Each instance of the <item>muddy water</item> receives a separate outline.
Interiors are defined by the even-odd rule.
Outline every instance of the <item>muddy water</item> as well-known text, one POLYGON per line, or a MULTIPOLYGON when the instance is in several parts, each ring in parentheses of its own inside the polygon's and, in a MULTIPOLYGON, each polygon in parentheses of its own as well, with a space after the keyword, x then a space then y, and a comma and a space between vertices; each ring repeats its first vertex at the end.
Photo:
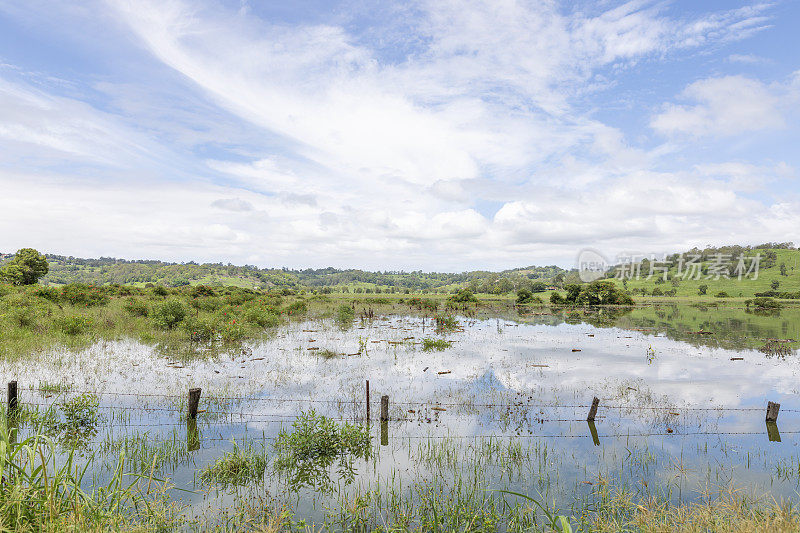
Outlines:
MULTIPOLYGON (((698 499, 701 488, 732 483, 756 492, 790 496, 798 489, 798 433, 800 429, 799 364, 794 356, 772 357, 749 347, 765 342, 754 328, 771 322, 759 316, 749 328, 722 327, 731 321, 705 321, 719 329, 714 335, 696 334, 699 309, 678 310, 686 324, 639 310, 598 327, 573 317, 566 322, 557 316, 525 317, 524 321, 460 319, 457 330, 437 333, 430 319, 395 315, 343 327, 327 320, 296 323, 279 330, 273 337, 235 349, 224 355, 175 360, 150 347, 129 341, 99 343, 78 353, 57 350, 29 361, 0 366, 4 379, 20 382, 22 403, 48 405, 87 391, 98 395, 103 422, 84 444, 87 456, 102 449, 114 460, 108 444, 136 434, 156 443, 170 440, 182 451, 160 469, 180 487, 195 490, 192 512, 229 507, 244 498, 277 499, 294 507, 299 515, 317 518, 343 498, 378 487, 408 487, 438 477, 455 479, 478 464, 482 486, 544 493, 564 509, 589 492, 600 477, 644 491, 660 486, 674 501, 698 499), (301 411, 311 409, 339 420, 365 421, 365 380, 371 382, 373 458, 355 461, 356 477, 343 480, 329 473, 335 489, 322 494, 312 486, 290 486, 282 476, 268 475, 261 481, 237 490, 210 489, 196 480, 195 472, 232 449, 232 440, 262 443, 271 457, 273 440, 301 411), (184 422, 185 396, 190 386, 203 388, 197 434, 184 422), (769 432, 764 420, 767 400, 782 404, 777 426, 769 432), (512 444, 525 451, 514 458, 488 458, 486 444, 496 450, 512 444), (453 344, 443 351, 423 351, 421 343, 426 338, 444 338, 453 344), (381 395, 389 396, 391 421, 384 426, 377 420, 381 395), (585 419, 594 396, 601 400, 593 427, 585 419), (47 383, 68 385, 66 393, 36 390, 47 383)), ((95 482, 105 476, 102 457, 95 455, 95 482)))

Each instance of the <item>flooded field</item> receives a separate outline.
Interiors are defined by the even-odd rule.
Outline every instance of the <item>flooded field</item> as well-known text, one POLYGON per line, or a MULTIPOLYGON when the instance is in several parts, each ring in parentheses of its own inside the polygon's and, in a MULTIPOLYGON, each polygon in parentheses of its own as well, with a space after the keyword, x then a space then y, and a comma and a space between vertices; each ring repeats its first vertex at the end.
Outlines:
POLYGON ((273 335, 220 353, 171 356, 162 349, 129 340, 105 341, 77 351, 59 349, 0 365, 4 381, 18 381, 21 438, 38 422, 57 428, 72 416, 81 420, 69 437, 54 429, 64 452, 75 446, 80 461, 88 462, 87 487, 106 482, 124 451, 127 469, 173 482, 168 494, 186 520, 185 528, 239 527, 268 513, 289 513, 295 523, 326 523, 335 529, 413 524, 423 528, 433 513, 465 514, 510 530, 542 515, 528 500, 509 492, 526 494, 577 523, 614 494, 641 501, 653 498, 673 502, 703 501, 729 489, 778 498, 794 496, 800 485, 800 408, 798 363, 793 353, 800 321, 796 308, 765 316, 753 315, 741 310, 672 305, 621 312, 545 312, 475 318, 456 315, 450 323, 437 323, 429 317, 390 313, 344 323, 326 319, 300 321, 278 328, 273 335), (293 461, 287 439, 299 426, 312 427, 321 415, 353 429, 355 438, 332 456, 293 461), (196 423, 186 420, 188 390, 202 388, 196 423), (767 401, 781 403, 777 424, 765 423, 767 401), (389 396, 389 422, 379 421, 381 396, 389 396), (241 459, 243 467, 226 471, 219 458, 241 459), (600 400, 594 424, 586 421, 594 396, 600 400), (369 385, 371 420, 366 419, 366 381, 369 385), (358 426, 365 427, 366 443, 355 435, 358 426))

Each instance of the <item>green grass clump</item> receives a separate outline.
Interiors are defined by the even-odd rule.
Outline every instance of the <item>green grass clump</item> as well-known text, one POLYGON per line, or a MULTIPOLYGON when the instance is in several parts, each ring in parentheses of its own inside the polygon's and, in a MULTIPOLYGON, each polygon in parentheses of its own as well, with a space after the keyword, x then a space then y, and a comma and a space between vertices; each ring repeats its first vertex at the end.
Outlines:
POLYGON ((346 422, 340 424, 327 417, 317 414, 313 409, 302 413, 292 425, 293 431, 281 430, 274 446, 278 455, 274 462, 275 469, 288 475, 289 486, 294 490, 308 486, 324 492, 330 491, 334 484, 327 471, 336 462, 338 477, 348 483, 353 480, 355 473, 353 461, 357 457, 369 458, 371 450, 371 438, 367 427, 346 422))
POLYGON ((450 315, 436 315, 435 318, 436 327, 437 331, 451 331, 457 329, 459 325, 458 320, 454 316, 450 315))
POLYGON ((452 346, 452 342, 442 339, 424 338, 422 341, 423 351, 442 351, 451 347, 452 346))
POLYGON ((263 477, 267 464, 266 453, 263 446, 257 450, 251 441, 246 447, 240 447, 234 440, 233 450, 202 470, 200 476, 201 480, 206 483, 212 483, 224 485, 243 485, 263 477))
POLYGON ((155 306, 151 314, 152 319, 156 326, 165 329, 171 329, 184 320, 188 313, 186 306, 180 301, 176 299, 171 299, 155 306))
POLYGON ((355 313, 354 309, 350 306, 346 304, 341 304, 336 308, 335 313, 335 320, 340 323, 343 324, 351 322, 355 317, 355 313))

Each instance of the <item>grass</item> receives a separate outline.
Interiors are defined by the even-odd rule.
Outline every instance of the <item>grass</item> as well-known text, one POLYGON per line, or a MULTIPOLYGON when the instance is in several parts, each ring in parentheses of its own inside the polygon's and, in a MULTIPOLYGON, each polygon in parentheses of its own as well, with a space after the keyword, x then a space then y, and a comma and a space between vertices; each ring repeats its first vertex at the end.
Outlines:
POLYGON ((444 339, 435 338, 423 338, 422 341, 423 351, 444 351, 452 346, 452 342, 448 341, 444 339))
POLYGON ((332 465, 337 464, 337 474, 347 482, 351 482, 355 474, 353 461, 357 458, 369 458, 371 438, 367 428, 346 422, 338 423, 327 417, 317 414, 313 409, 302 413, 292 425, 293 431, 281 430, 275 443, 275 450, 278 454, 274 462, 274 469, 287 475, 287 483, 291 490, 297 490, 304 487, 312 487, 323 492, 331 491, 334 483, 329 474, 328 470, 332 465))
POLYGON ((87 465, 82 466, 71 451, 64 457, 58 453, 56 443, 38 427, 31 435, 18 443, 17 428, 9 428, 3 421, 0 425, 0 470, 3 474, 3 482, 0 486, 0 527, 4 531, 106 531, 110 529, 144 530, 175 526, 179 521, 173 507, 163 498, 170 485, 151 476, 131 476, 125 473, 125 456, 121 455, 110 480, 105 486, 96 487, 90 494, 82 488, 87 465))
POLYGON ((201 471, 200 478, 203 482, 224 485, 243 485, 262 478, 267 467, 266 449, 262 446, 258 448, 250 441, 242 448, 234 441, 232 450, 201 471))

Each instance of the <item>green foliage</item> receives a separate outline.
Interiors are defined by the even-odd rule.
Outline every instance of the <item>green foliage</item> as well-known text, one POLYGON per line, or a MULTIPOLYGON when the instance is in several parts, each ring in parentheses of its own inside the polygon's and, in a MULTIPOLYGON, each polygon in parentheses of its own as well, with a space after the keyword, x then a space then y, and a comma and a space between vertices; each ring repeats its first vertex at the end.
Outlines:
POLYGON ((268 463, 265 450, 263 444, 258 450, 251 441, 243 449, 233 440, 233 450, 206 467, 200 472, 200 479, 204 482, 225 485, 243 485, 262 478, 268 463))
POLYGON ((437 315, 433 318, 435 319, 436 327, 437 331, 441 332, 450 331, 457 329, 459 325, 458 320, 454 316, 450 315, 437 315))
POLYGON ((251 308, 246 313, 246 319, 253 324, 263 328, 278 326, 281 322, 280 316, 278 314, 273 308, 251 308))
POLYGON ((74 314, 69 315, 66 315, 56 320, 56 324, 62 333, 69 336, 75 336, 89 332, 92 327, 92 320, 84 315, 74 314))
POLYGON ((285 307, 285 311, 287 315, 299 315, 306 314, 308 309, 306 304, 303 300, 299 300, 292 303, 285 307))
POLYGON ((730 296, 727 292, 723 291, 721 291, 716 294, 715 295, 716 298, 729 298, 730 296))
POLYGON ((442 339, 424 338, 422 341, 423 351, 442 351, 451 347, 453 343, 442 339))
POLYGON ((698 294, 700 295, 704 295, 706 294, 708 289, 708 285, 704 284, 703 284, 699 286, 698 287, 698 294))
POLYGON ((454 303, 477 303, 478 299, 474 295, 469 289, 460 289, 454 294, 447 300, 454 303))
POLYGON ((133 316, 142 317, 147 317, 149 313, 149 308, 147 303, 137 298, 128 298, 123 305, 123 309, 133 316))
POLYGON ((773 310, 777 310, 783 307, 781 303, 769 297, 755 297, 757 298, 745 300, 745 304, 747 308, 753 307, 757 309, 773 310))
POLYGON ((341 304, 336 308, 335 313, 335 320, 342 324, 351 323, 355 316, 355 310, 350 306, 346 304, 341 304))
POLYGON ((78 283, 74 283, 63 286, 61 290, 61 295, 60 300, 73 306, 84 307, 89 307, 106 305, 110 299, 105 293, 104 289, 95 286, 78 283))
POLYGON ((4 281, 13 285, 30 285, 34 284, 42 277, 48 273, 49 267, 46 257, 33 248, 24 248, 17 251, 13 259, 0 268, 0 281, 4 281))
POLYGON ((163 302, 155 306, 150 315, 157 327, 167 329, 171 329, 184 320, 188 312, 186 306, 180 300, 172 299, 163 302))
POLYGON ((624 291, 619 288, 611 281, 602 281, 598 280, 585 285, 571 284, 565 285, 567 296, 562 296, 556 292, 551 295, 550 302, 554 304, 579 305, 633 305, 634 303, 631 297, 624 291))
POLYGON ((287 474, 289 486, 294 490, 304 487, 312 487, 323 492, 330 491, 334 484, 329 475, 328 469, 336 462, 338 476, 344 480, 346 484, 353 480, 355 473, 353 462, 355 458, 369 458, 371 439, 368 428, 346 422, 339 424, 327 417, 318 414, 313 410, 302 413, 292 425, 293 429, 290 433, 282 429, 275 443, 275 449, 278 454, 273 464, 277 471, 287 474))
POLYGON ((516 305, 536 305, 544 303, 539 296, 535 296, 530 290, 526 289, 521 289, 517 292, 516 305))

